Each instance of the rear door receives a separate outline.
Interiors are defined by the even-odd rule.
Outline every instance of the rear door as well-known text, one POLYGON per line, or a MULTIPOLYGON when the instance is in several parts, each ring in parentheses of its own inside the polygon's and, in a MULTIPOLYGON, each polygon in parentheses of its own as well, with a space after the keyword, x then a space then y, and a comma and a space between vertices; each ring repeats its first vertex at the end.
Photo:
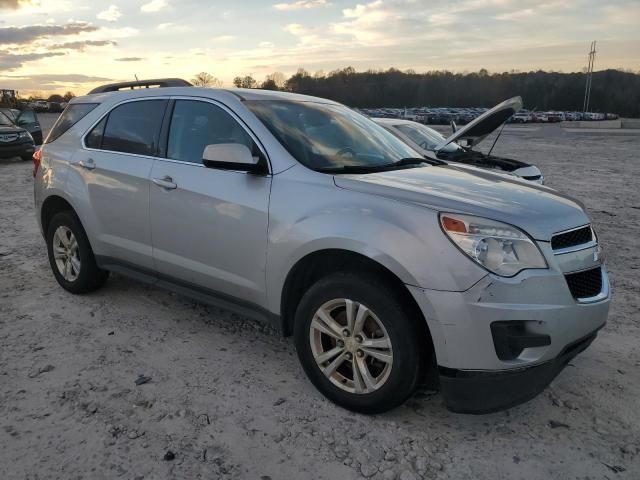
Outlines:
POLYGON ((265 274, 269 200, 271 176, 205 167, 202 162, 204 148, 209 144, 236 143, 245 145, 266 162, 266 156, 260 149, 255 138, 231 111, 212 101, 183 98, 175 100, 169 119, 165 157, 156 159, 151 176, 151 224, 155 265, 157 271, 166 277, 257 304, 263 303, 265 295, 265 274))
POLYGON ((168 99, 149 99, 128 101, 117 106, 92 127, 84 138, 85 148, 74 155, 72 166, 78 174, 83 176, 83 183, 86 187, 90 205, 94 250, 104 264, 116 261, 153 271, 151 236, 149 218, 149 178, 154 160, 157 153, 161 127, 168 99))

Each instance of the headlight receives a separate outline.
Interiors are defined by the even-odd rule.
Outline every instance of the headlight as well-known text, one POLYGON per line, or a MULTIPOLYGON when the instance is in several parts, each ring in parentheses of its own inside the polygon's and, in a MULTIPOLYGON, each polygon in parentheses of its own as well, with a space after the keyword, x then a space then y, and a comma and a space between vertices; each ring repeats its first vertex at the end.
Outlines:
POLYGON ((544 269, 548 267, 543 255, 532 239, 523 231, 513 226, 493 220, 467 215, 440 213, 440 219, 443 230, 446 234, 467 256, 491 272, 501 276, 510 277, 525 269, 544 269))
POLYGON ((19 133, 19 139, 28 139, 33 140, 32 135, 27 131, 23 131, 19 133))

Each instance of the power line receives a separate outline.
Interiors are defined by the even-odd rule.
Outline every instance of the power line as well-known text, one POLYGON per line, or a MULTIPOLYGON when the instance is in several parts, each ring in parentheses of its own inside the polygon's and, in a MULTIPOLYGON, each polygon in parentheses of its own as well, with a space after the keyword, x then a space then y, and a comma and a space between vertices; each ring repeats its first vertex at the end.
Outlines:
POLYGON ((583 112, 587 112, 589 108, 590 97, 591 95, 592 78, 595 59, 596 53, 596 41, 592 41, 590 48, 588 66, 586 76, 585 93, 583 105, 583 112))

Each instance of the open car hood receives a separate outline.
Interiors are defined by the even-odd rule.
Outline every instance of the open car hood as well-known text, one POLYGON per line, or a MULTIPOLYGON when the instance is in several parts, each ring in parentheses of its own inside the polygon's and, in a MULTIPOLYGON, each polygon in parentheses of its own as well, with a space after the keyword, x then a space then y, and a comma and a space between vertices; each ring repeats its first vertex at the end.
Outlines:
POLYGON ((487 136, 499 127, 510 117, 522 108, 522 101, 521 97, 517 96, 504 101, 486 112, 455 132, 444 141, 436 147, 435 151, 437 152, 452 142, 458 142, 463 141, 463 146, 466 142, 466 146, 472 147, 478 144, 487 136))

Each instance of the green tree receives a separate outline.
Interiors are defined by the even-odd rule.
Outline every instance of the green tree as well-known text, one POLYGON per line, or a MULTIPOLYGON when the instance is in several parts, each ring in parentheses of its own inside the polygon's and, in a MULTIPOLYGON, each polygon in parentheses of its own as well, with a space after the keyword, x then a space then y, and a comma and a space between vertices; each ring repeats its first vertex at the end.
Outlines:
POLYGON ((233 83, 237 88, 256 88, 257 86, 257 81, 250 75, 249 75, 242 77, 238 76, 234 78, 233 83))

